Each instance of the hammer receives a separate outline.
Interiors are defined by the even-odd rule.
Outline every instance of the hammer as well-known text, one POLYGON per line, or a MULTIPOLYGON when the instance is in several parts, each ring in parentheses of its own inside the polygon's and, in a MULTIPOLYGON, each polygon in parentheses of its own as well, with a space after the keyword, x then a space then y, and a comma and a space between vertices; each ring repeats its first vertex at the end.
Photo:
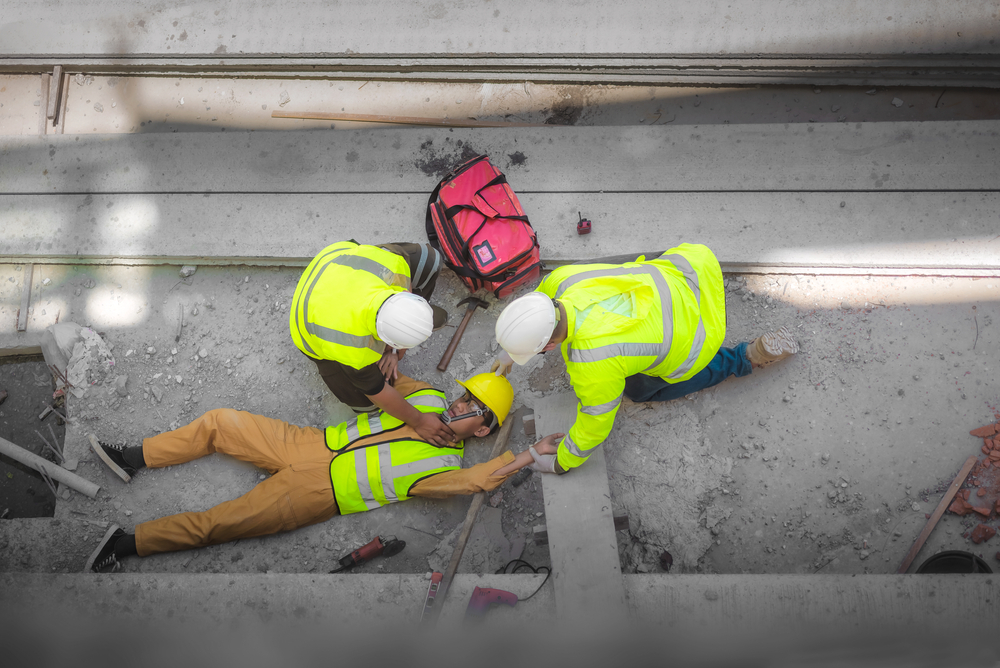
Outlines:
POLYGON ((468 307, 462 321, 456 330, 437 367, 438 371, 446 371, 461 338, 473 313, 478 306, 486 310, 490 305, 485 301, 471 296, 460 301, 456 306, 460 306, 467 303, 468 307))

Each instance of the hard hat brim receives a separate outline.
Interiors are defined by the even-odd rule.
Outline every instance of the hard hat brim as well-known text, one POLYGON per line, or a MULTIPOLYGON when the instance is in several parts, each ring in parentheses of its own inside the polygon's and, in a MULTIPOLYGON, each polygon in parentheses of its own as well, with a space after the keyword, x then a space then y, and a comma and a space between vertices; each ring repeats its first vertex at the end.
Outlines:
POLYGON ((514 362, 522 366, 527 364, 531 359, 535 357, 538 353, 521 354, 516 354, 508 352, 507 353, 514 362))

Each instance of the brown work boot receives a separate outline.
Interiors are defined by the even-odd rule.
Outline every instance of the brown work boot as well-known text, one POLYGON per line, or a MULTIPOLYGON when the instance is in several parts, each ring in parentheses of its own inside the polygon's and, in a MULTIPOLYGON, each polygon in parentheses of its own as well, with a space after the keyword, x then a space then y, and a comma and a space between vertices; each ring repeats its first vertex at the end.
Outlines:
POLYGON ((750 342, 746 349, 746 357, 756 369, 788 357, 798 352, 798 345, 785 326, 776 331, 767 333, 750 342))

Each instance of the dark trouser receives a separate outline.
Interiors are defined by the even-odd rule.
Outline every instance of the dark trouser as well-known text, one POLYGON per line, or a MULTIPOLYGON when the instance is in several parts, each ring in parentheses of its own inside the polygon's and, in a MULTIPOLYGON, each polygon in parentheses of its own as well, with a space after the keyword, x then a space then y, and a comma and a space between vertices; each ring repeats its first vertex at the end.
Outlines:
POLYGON ((721 348, 705 368, 686 381, 671 384, 661 378, 639 374, 626 378, 624 394, 634 402, 659 401, 667 401, 681 397, 718 384, 730 376, 740 377, 752 374, 752 366, 745 353, 748 342, 743 342, 732 348, 721 348))
POLYGON ((357 413, 368 412, 376 408, 370 399, 361 390, 357 389, 344 372, 345 365, 331 360, 321 360, 309 357, 314 361, 323 380, 339 401, 350 407, 357 413))

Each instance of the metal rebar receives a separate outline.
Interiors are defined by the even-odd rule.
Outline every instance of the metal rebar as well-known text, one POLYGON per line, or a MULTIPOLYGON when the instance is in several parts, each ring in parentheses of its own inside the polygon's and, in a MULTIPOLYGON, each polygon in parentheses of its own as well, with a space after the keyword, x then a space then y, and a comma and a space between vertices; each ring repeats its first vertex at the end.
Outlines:
POLYGON ((56 415, 63 419, 64 422, 68 422, 68 418, 56 409, 51 405, 48 405, 56 415))
POLYGON ((52 437, 53 443, 55 444, 63 458, 65 461, 64 450, 64 443, 60 445, 57 437, 55 434, 51 424, 47 424, 48 428, 52 437))
POLYGON ((53 496, 58 496, 58 491, 55 483, 49 475, 44 466, 39 466, 38 470, 43 480, 47 485, 52 492, 53 496))
POLYGON ((36 429, 35 432, 43 441, 45 445, 53 454, 57 456, 60 463, 66 460, 65 459, 61 451, 48 442, 48 440, 36 429))

